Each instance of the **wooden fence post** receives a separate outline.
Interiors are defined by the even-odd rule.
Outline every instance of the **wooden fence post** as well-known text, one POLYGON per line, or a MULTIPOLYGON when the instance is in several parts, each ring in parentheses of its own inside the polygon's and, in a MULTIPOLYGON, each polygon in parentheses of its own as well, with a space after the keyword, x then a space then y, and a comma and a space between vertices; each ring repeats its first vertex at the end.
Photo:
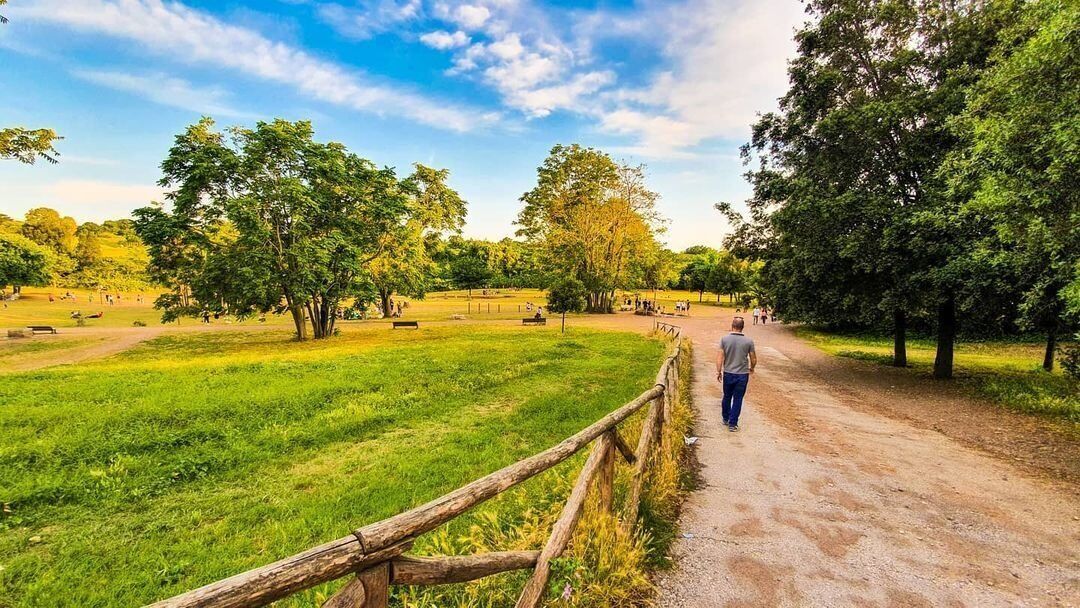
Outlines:
POLYGON ((597 441, 578 477, 560 516, 556 522, 541 554, 533 574, 527 582, 516 604, 516 608, 537 608, 542 601, 550 575, 552 560, 560 556, 568 545, 582 512, 590 485, 613 446, 610 433, 605 433, 597 441))
POLYGON ((361 572, 336 594, 323 604, 323 608, 386 608, 388 604, 390 576, 390 565, 388 561, 361 572))
POLYGON ((636 522, 639 510, 639 505, 649 458, 653 441, 661 422, 663 393, 653 400, 644 420, 636 453, 636 460, 631 485, 630 493, 627 500, 625 517, 622 523, 624 529, 628 531, 632 529, 636 522))
POLYGON ((597 486, 600 510, 605 513, 613 512, 614 484, 616 458, 616 444, 615 429, 604 434, 603 440, 607 445, 598 476, 597 486))

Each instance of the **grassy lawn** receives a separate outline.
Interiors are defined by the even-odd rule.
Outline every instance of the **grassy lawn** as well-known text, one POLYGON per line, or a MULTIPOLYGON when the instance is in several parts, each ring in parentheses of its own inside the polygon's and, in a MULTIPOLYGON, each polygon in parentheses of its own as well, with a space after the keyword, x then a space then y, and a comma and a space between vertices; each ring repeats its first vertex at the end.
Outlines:
MULTIPOLYGON (((979 394, 1007 407, 1021 411, 1053 416, 1080 422, 1080 382, 1066 377, 1059 368, 1052 373, 1047 373, 1041 369, 1044 345, 1040 343, 989 341, 985 342, 961 342, 957 344, 955 354, 955 373, 958 380, 970 386, 979 394)), ((802 327, 797 329, 798 335, 810 341, 819 348, 831 354, 889 365, 892 359, 892 337, 826 333, 815 329, 802 327)), ((919 373, 930 374, 935 356, 935 342, 928 339, 908 339, 908 365, 919 373)))
MULTIPOLYGON (((150 326, 160 325, 161 313, 152 306, 157 293, 125 293, 112 305, 101 303, 98 295, 85 290, 71 290, 77 299, 48 301, 50 292, 57 298, 69 290, 55 288, 23 288, 21 299, 7 303, 7 308, 0 308, 0 329, 24 327, 31 324, 50 325, 61 328, 76 327, 76 321, 70 316, 73 311, 79 311, 86 315, 104 312, 103 318, 85 320, 86 327, 131 327, 136 320, 150 326)), ((447 320, 453 315, 463 315, 469 319, 518 319, 534 314, 526 311, 526 303, 546 306, 546 292, 536 289, 508 289, 490 290, 474 289, 471 294, 464 290, 429 293, 423 300, 395 296, 394 301, 408 302, 409 306, 403 310, 403 318, 421 320, 447 320)), ((705 294, 702 304, 698 303, 699 293, 676 290, 663 290, 656 293, 657 302, 672 311, 677 300, 689 300, 692 305, 717 306, 715 294, 705 294)), ((254 318, 241 322, 231 318, 212 320, 213 324, 256 326, 267 325, 285 328, 291 327, 291 317, 270 314, 263 323, 254 318)), ((339 323, 343 327, 372 322, 390 322, 373 319, 365 322, 349 321, 339 323)), ((197 325, 201 320, 185 317, 180 325, 197 325)), ((653 298, 653 291, 636 292, 643 298, 653 298)), ((618 296, 634 298, 635 292, 624 292, 618 296)), ((725 295, 720 306, 731 307, 725 295)))
MULTIPOLYGON (((93 363, 0 377, 0 606, 134 606, 177 593, 293 553, 418 504, 561 440, 649 387, 666 345, 637 335, 576 329, 561 337, 554 328, 446 327, 396 332, 369 325, 322 344, 290 342, 287 331, 199 333, 160 337, 121 355, 93 363)), ((539 479, 501 504, 540 504, 568 480, 577 465, 570 462, 555 475, 539 479)), ((487 515, 481 511, 455 524, 454 530, 470 530, 487 515)), ((286 604, 310 605, 327 592, 316 590, 286 604)), ((443 529, 425 541, 435 547, 456 535, 443 529)))
POLYGON ((53 336, 38 337, 31 338, 11 339, 0 341, 0 372, 7 366, 28 357, 44 356, 65 350, 79 348, 104 341, 99 337, 90 337, 68 338, 53 336))

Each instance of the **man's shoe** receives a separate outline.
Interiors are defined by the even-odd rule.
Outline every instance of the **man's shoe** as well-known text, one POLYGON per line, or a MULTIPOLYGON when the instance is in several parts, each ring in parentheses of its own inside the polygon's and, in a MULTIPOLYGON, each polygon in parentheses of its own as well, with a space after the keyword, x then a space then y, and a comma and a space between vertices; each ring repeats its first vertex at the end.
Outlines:
POLYGON ((730 432, 738 432, 739 428, 737 425, 729 425, 728 427, 730 432))
POLYGON ((722 421, 724 426, 730 426, 727 419, 725 417, 722 421))

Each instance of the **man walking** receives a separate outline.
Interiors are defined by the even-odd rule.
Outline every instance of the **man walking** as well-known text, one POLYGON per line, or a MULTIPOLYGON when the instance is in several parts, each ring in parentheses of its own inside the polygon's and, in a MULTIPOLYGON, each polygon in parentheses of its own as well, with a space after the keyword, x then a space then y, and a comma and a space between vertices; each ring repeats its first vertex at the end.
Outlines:
POLYGON ((738 431, 738 422, 750 374, 754 372, 757 362, 756 354, 753 340, 743 334, 744 319, 738 316, 733 319, 730 333, 722 338, 718 350, 716 363, 718 380, 723 384, 722 414, 723 422, 732 433, 738 431))

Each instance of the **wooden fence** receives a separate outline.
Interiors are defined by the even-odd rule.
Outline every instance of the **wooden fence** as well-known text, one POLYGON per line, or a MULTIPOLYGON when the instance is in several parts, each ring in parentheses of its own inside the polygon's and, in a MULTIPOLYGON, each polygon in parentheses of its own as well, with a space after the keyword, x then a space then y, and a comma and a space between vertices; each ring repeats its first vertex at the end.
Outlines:
POLYGON ((654 330, 658 333, 663 333, 669 336, 678 338, 681 334, 681 328, 682 327, 654 320, 654 330))
POLYGON ((598 491, 601 509, 613 510, 613 486, 617 453, 634 468, 621 525, 628 529, 636 525, 646 470, 661 437, 662 427, 672 419, 672 409, 680 391, 678 374, 682 337, 676 337, 673 352, 663 361, 652 388, 557 445, 486 476, 412 510, 360 528, 346 536, 272 563, 150 605, 154 608, 206 607, 231 608, 263 606, 314 586, 351 575, 351 580, 322 605, 326 608, 382 608, 387 606, 390 585, 433 585, 465 582, 512 570, 534 570, 516 603, 517 608, 533 608, 541 604, 551 571, 551 562, 566 550, 591 489, 598 491), (593 447, 542 551, 493 552, 466 556, 423 557, 406 555, 416 537, 435 529, 477 505, 565 461, 591 443, 593 447), (636 449, 628 445, 619 434, 618 426, 647 405, 647 410, 636 449))

